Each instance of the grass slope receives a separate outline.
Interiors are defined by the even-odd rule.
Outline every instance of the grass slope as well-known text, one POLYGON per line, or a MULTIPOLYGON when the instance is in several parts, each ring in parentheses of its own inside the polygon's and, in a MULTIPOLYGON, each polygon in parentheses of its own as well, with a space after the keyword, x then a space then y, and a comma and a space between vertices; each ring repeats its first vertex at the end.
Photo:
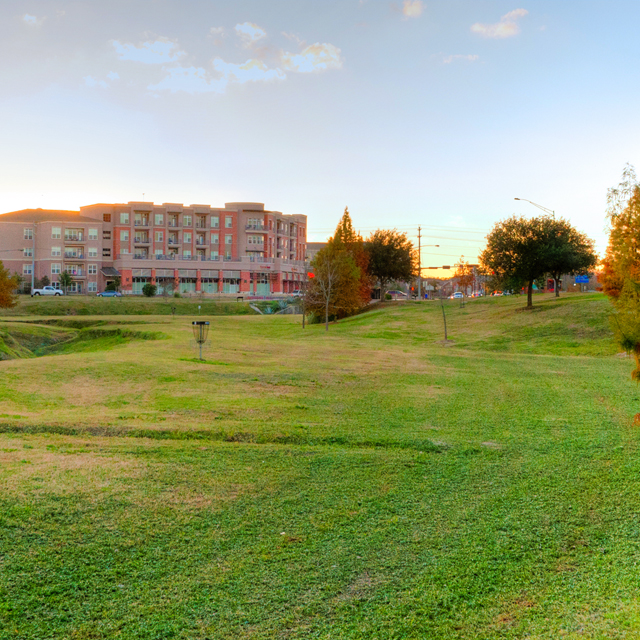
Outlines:
POLYGON ((559 302, 538 298, 540 311, 520 313, 522 301, 505 299, 446 304, 453 347, 441 345, 442 310, 434 303, 394 305, 331 326, 328 336, 319 325, 302 330, 296 317, 220 317, 213 319, 205 363, 195 362, 188 319, 151 318, 141 331, 161 329, 169 340, 135 342, 101 351, 1 363, 0 407, 0 638, 524 638, 620 638, 640 635, 640 605, 637 589, 639 483, 638 431, 630 424, 640 398, 629 380, 629 361, 617 356, 607 328, 607 302, 600 296, 575 296, 559 302))

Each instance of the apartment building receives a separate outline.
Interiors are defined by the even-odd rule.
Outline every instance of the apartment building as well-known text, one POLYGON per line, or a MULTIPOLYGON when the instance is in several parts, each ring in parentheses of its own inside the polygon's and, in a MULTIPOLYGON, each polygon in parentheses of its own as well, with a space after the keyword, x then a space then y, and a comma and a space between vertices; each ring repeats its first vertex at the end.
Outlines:
POLYGON ((102 289, 116 277, 120 277, 122 293, 140 294, 145 283, 157 285, 159 294, 165 291, 185 293, 242 293, 260 295, 289 292, 299 288, 305 272, 307 220, 304 215, 286 215, 279 212, 265 210, 263 203, 227 203, 224 208, 214 208, 208 205, 156 204, 148 202, 130 202, 126 204, 97 204, 81 207, 79 211, 24 210, 0 215, 0 258, 7 268, 30 278, 33 268, 38 279, 46 274, 53 283, 60 271, 69 270, 73 279, 72 291, 91 293, 102 289))

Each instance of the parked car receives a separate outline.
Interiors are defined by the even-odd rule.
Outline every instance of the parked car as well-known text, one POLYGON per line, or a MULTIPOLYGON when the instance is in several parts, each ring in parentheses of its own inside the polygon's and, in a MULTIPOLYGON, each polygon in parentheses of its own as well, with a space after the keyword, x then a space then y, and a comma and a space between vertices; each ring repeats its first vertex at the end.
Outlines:
POLYGON ((450 299, 462 299, 464 296, 465 295, 461 292, 454 292, 450 297, 450 299))
POLYGON ((115 291, 104 291, 96 294, 98 298, 99 297, 122 297, 122 293, 115 291))
POLYGON ((291 292, 291 295, 294 297, 301 297, 303 294, 302 290, 298 289, 291 292))
POLYGON ((385 293, 392 296, 392 299, 405 298, 407 298, 407 294, 401 291, 397 290, 389 290, 385 292, 385 293))
POLYGON ((501 291, 495 291, 490 295, 495 296, 503 296, 503 292, 501 291))
POLYGON ((48 295, 61 296, 65 294, 61 289, 58 289, 50 285, 44 287, 39 289, 33 289, 31 292, 31 297, 44 295, 48 295))

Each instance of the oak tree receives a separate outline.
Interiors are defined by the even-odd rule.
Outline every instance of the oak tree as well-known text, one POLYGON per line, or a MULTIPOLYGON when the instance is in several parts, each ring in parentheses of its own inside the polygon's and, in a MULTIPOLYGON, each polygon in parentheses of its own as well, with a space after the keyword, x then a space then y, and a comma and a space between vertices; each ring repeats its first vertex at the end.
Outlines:
POLYGON ((365 243, 365 248, 369 258, 369 272, 378 282, 380 286, 380 298, 383 302, 386 288, 388 283, 393 280, 408 282, 417 274, 417 258, 413 245, 405 233, 401 233, 394 229, 392 230, 378 230, 371 234, 365 243))

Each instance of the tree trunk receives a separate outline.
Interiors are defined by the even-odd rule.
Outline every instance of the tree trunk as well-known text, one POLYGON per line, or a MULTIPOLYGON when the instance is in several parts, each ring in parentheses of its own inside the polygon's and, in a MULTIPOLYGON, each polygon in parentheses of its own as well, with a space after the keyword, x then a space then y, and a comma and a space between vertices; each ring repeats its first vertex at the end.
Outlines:
POLYGON ((325 331, 329 332, 328 331, 329 329, 329 323, 328 319, 329 313, 329 300, 327 299, 325 311, 325 331))
POLYGON ((554 277, 554 283, 555 297, 557 298, 561 297, 559 296, 558 279, 554 277))
POLYGON ((532 308, 532 303, 533 283, 533 279, 531 279, 528 284, 527 301, 527 308, 532 308))

